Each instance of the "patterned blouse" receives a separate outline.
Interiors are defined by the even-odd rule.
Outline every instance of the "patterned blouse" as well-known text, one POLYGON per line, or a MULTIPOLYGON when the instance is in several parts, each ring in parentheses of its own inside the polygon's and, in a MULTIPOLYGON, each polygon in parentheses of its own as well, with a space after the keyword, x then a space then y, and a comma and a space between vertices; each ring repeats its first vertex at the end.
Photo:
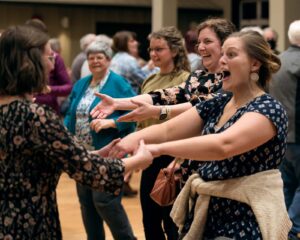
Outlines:
POLYGON ((56 240, 62 238, 58 213, 55 190, 62 172, 66 172, 69 176, 78 182, 100 191, 105 191, 118 195, 122 187, 124 167, 121 160, 101 158, 97 155, 89 154, 65 128, 58 117, 49 107, 35 104, 24 100, 25 101, 14 101, 6 105, 0 105, 0 239, 23 239, 39 239, 56 240))
MULTIPOLYGON (((287 117, 282 105, 267 94, 258 97, 238 109, 236 113, 219 129, 215 127, 219 120, 226 104, 232 97, 228 94, 218 94, 218 96, 208 101, 199 103, 196 107, 198 112, 204 123, 203 135, 218 133, 226 130, 232 125, 244 114, 248 112, 256 112, 265 116, 273 123, 277 130, 277 135, 262 145, 245 153, 220 161, 212 161, 202 162, 196 161, 184 162, 188 166, 183 166, 186 177, 196 172, 205 180, 209 181, 227 179, 250 175, 259 172, 277 168, 283 158, 286 148, 287 124, 287 117)), ((223 236, 235 239, 262 239, 258 224, 253 212, 249 206, 243 203, 228 199, 212 197, 209 206, 205 232, 205 239, 212 239, 219 236, 223 236)), ((187 232, 193 219, 193 213, 191 211, 184 227, 184 232, 187 232)))
POLYGON ((220 90, 222 86, 222 73, 209 73, 204 70, 197 70, 190 74, 187 80, 181 84, 177 86, 169 88, 156 90, 149 93, 152 98, 154 105, 171 105, 183 103, 190 102, 194 105, 201 101, 206 100, 214 96, 216 92, 220 90))

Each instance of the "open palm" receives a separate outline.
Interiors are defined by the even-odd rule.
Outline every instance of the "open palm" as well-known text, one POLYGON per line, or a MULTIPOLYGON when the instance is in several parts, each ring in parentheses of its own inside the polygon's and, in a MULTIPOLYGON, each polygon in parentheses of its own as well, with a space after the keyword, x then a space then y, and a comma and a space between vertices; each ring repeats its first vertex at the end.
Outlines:
POLYGON ((94 94, 102 100, 102 101, 96 105, 97 106, 93 108, 90 114, 91 114, 92 118, 99 118, 104 119, 115 111, 115 103, 113 98, 107 95, 98 93, 96 93, 94 94))

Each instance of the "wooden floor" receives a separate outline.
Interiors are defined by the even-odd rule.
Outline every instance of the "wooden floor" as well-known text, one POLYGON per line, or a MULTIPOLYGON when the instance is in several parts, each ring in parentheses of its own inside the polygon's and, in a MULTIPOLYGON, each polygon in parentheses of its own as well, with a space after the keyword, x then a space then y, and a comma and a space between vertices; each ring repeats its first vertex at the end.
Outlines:
MULTIPOLYGON (((84 228, 82 223, 80 209, 75 187, 75 181, 71 179, 65 174, 63 174, 60 180, 57 191, 58 204, 59 208, 60 218, 64 240, 85 240, 86 236, 84 228)), ((145 239, 143 231, 142 220, 142 215, 140 206, 139 197, 138 196, 131 198, 123 198, 122 202, 125 209, 127 213, 135 235, 139 240, 143 240, 145 239)), ((134 173, 131 181, 131 185, 134 189, 138 189, 139 185, 140 177, 140 172, 136 172, 138 173, 134 173)), ((106 236, 106 240, 113 240, 112 236, 109 229, 105 226, 106 236)))

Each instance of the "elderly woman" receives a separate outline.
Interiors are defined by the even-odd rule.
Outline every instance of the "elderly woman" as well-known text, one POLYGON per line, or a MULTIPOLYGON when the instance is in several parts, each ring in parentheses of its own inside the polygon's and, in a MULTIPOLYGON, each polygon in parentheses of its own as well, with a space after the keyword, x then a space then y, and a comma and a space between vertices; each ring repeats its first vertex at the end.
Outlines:
MULTIPOLYGON (((71 103, 69 111, 65 119, 65 124, 70 131, 90 150, 99 149, 117 138, 123 137, 135 130, 135 124, 131 123, 117 123, 115 120, 125 112, 118 111, 113 114, 107 119, 91 121, 90 110, 99 103, 99 98, 95 98, 94 92, 104 93, 116 97, 130 97, 134 96, 134 92, 129 84, 124 78, 109 70, 110 62, 112 55, 112 51, 110 47, 107 43, 96 41, 91 44, 87 49, 87 58, 90 70, 92 74, 79 80, 74 86, 70 99, 71 103)), ((105 233, 103 227, 103 220, 107 223, 115 239, 135 239, 128 219, 125 211, 121 203, 121 195, 116 197, 111 194, 95 191, 87 187, 77 184, 77 191, 80 203, 84 225, 89 239, 105 239, 105 233)))

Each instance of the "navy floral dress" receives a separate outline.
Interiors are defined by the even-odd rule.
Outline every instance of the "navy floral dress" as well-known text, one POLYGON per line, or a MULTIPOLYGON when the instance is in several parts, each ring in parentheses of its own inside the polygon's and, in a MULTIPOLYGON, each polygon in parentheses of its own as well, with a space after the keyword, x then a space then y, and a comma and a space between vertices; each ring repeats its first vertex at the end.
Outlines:
POLYGON ((204 70, 197 70, 190 74, 190 75, 186 81, 179 85, 174 87, 163 89, 156 90, 148 93, 152 98, 154 105, 171 105, 183 103, 190 102, 194 105, 201 101, 206 100, 212 97, 217 92, 221 90, 222 84, 222 73, 209 73, 204 70))
MULTIPOLYGON (((218 94, 218 96, 210 100, 200 103, 196 105, 197 110, 204 123, 203 135, 218 133, 226 130, 240 118, 244 114, 248 112, 256 112, 265 116, 273 123, 277 130, 277 135, 264 144, 248 152, 220 161, 209 161, 205 162, 193 161, 186 162, 182 165, 185 179, 193 173, 197 172, 206 181, 220 180, 233 178, 250 175, 259 172, 272 169, 277 169, 283 158, 286 148, 287 124, 287 117, 285 112, 280 103, 273 99, 270 95, 266 94, 256 98, 240 108, 237 111, 221 128, 217 129, 216 126, 223 112, 225 106, 232 96, 228 94, 218 94)), ((215 197, 212 197, 210 203, 208 211, 208 216, 204 235, 204 239, 214 239, 215 237, 222 236, 234 239, 262 239, 259 227, 253 212, 248 205, 233 200, 215 197)), ((193 217, 193 211, 191 211, 187 219, 183 230, 183 234, 187 232, 190 227, 193 217)))
POLYGON ((47 107, 26 101, 15 101, 6 105, 0 105, 0 239, 11 239, 29 239, 58 240, 62 238, 58 213, 55 190, 62 172, 66 172, 69 176, 78 182, 97 190, 109 192, 118 195, 123 183, 123 175, 124 169, 121 159, 104 159, 88 153, 64 127, 55 113, 47 107))

